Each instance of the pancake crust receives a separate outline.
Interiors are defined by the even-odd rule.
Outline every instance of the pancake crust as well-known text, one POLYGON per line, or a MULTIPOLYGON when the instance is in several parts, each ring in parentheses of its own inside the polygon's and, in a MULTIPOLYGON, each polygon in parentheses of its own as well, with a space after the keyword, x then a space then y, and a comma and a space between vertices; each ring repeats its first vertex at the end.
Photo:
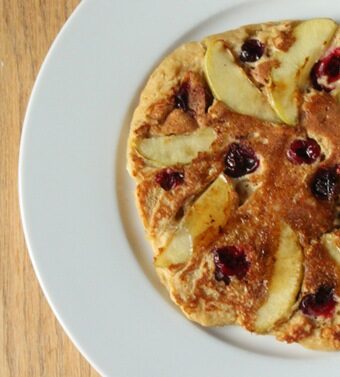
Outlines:
MULTIPOLYGON (((136 200, 138 209, 156 258, 164 251, 193 204, 224 171, 226 151, 233 142, 241 143, 255 150, 260 162, 258 170, 241 178, 225 177, 234 190, 231 196, 231 214, 226 224, 215 235, 208 231, 200 236, 187 262, 155 268, 161 281, 169 291, 171 298, 189 319, 206 326, 238 324, 256 333, 256 320, 259 309, 268 299, 270 283, 272 279, 282 224, 287 224, 295 233, 303 254, 303 278, 296 298, 287 315, 266 332, 285 342, 297 342, 307 348, 329 350, 340 350, 340 285, 339 264, 330 254, 323 241, 324 234, 332 234, 340 245, 340 235, 337 231, 337 201, 318 200, 312 193, 310 187, 315 172, 322 167, 338 166, 340 159, 340 108, 335 89, 332 93, 314 90, 310 83, 301 93, 299 122, 295 127, 265 121, 232 111, 227 105, 213 97, 206 80, 203 67, 207 44, 217 40, 223 40, 236 57, 244 41, 254 37, 266 45, 266 55, 254 64, 240 64, 252 82, 263 92, 272 68, 276 63, 270 58, 272 50, 288 51, 294 42, 291 31, 300 21, 282 21, 284 22, 251 25, 209 37, 201 42, 192 42, 182 45, 163 60, 150 76, 141 94, 139 103, 133 115, 128 143, 128 171, 136 182, 136 200), (168 167, 144 157, 139 148, 143 140, 164 136, 189 135, 204 129, 212 129, 216 137, 208 149, 200 152, 189 163, 172 165, 171 169, 180 171, 185 180, 171 190, 163 190, 156 176, 168 167), (232 278, 230 284, 216 280, 213 250, 235 244, 244 246, 249 267, 246 275, 240 279, 232 278), (334 315, 330 318, 306 315, 300 310, 302 298, 317 291, 322 286, 333 287, 336 304, 334 315), (295 139, 314 138, 322 148, 321 158, 311 164, 293 164, 287 157, 287 151, 295 139), (187 91, 188 109, 179 108, 175 98, 184 86, 187 91)), ((340 46, 339 30, 337 31, 329 48, 340 46)))

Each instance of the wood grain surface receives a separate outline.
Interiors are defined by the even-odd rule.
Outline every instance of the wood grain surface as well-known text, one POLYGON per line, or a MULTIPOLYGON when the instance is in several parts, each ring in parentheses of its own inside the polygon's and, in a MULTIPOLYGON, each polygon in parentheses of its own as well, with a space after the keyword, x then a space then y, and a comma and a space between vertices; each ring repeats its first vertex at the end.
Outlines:
POLYGON ((93 377, 98 375, 79 353, 67 337, 56 320, 41 291, 31 265, 26 248, 19 214, 17 184, 17 168, 20 137, 23 119, 29 96, 40 66, 48 49, 59 30, 80 0, 0 0, 0 154, 0 312, 0 377, 33 377, 37 376, 56 377, 93 377))

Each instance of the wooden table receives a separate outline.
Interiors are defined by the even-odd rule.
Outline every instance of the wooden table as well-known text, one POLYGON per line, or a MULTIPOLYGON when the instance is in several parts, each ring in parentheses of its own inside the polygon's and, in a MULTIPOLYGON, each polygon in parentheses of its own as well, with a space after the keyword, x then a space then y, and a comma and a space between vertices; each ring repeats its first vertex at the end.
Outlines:
POLYGON ((23 119, 31 89, 41 64, 51 43, 62 26, 80 0, 0 0, 0 7, 0 140, 0 312, 0 377, 7 377, 78 377, 98 376, 76 349, 67 337, 56 320, 41 291, 31 265, 26 248, 19 214, 17 184, 17 174, 19 143, 23 119))

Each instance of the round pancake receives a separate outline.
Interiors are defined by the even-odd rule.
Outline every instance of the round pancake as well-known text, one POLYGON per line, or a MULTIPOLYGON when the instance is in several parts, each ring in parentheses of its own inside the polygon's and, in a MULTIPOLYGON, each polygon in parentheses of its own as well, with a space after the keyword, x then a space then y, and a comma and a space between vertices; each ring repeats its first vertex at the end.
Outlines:
MULTIPOLYGON (((128 170, 136 182, 136 201, 146 232, 154 251, 156 271, 174 301, 188 318, 205 326, 217 326, 238 324, 253 332, 274 334, 278 339, 287 342, 297 342, 308 348, 329 350, 340 349, 339 296, 339 262, 336 257, 337 243, 340 236, 337 232, 337 197, 330 200, 321 200, 313 195, 311 186, 318 169, 336 167, 340 158, 339 132, 340 109, 337 99, 337 86, 333 91, 315 90, 310 79, 299 91, 299 119, 294 128, 279 120, 271 121, 233 111, 228 105, 214 96, 207 81, 204 62, 209 44, 222 41, 232 53, 237 64, 266 99, 271 73, 277 62, 272 57, 273 51, 288 53, 295 42, 293 30, 301 21, 283 21, 283 22, 252 25, 209 37, 201 42, 193 42, 182 45, 164 59, 151 75, 141 94, 139 103, 133 115, 128 143, 128 170), (159 263, 160 258, 190 218, 199 223, 202 212, 194 212, 196 205, 219 179, 224 179, 230 190, 228 198, 228 218, 224 224, 215 228, 213 223, 194 239, 190 255, 178 263, 159 263), (226 154, 235 143, 256 152, 258 163, 256 170, 240 177, 232 177, 225 173, 226 154), (313 137, 323 151, 313 163, 295 164, 286 156, 294 140, 308 140, 313 137), (243 250, 237 260, 247 273, 234 273, 227 279, 217 278, 218 253, 222 250, 243 250), (334 302, 330 315, 314 315, 301 309, 308 297, 314 297, 320 288, 328 288, 334 302), (237 60, 242 44, 249 39, 256 39, 266 46, 266 54, 255 63, 246 64, 237 60), (289 295, 281 285, 277 289, 280 294, 274 295, 274 282, 280 282, 280 273, 293 287, 289 295), (175 184, 169 189, 159 182, 168 171, 175 172, 175 184), (192 135, 198 136, 190 145, 196 153, 185 151, 186 144, 192 135), (160 154, 162 147, 165 152, 170 144, 170 154, 160 154), (157 144, 161 138, 168 138, 164 144, 157 144), (279 314, 277 307, 286 305, 279 314), (185 162, 175 162, 179 160, 186 158, 185 162), (153 156, 160 156, 160 162, 153 156), (206 143, 208 136, 212 142, 206 143)), ((337 30, 323 53, 340 46, 337 30)))

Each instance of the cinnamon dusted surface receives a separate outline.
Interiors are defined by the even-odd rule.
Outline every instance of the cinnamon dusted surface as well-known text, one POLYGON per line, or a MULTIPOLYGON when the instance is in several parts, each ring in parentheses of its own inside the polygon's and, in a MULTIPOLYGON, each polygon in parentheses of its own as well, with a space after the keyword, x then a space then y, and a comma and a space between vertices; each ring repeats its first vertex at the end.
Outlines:
MULTIPOLYGON (((255 151, 260 160, 260 167, 256 172, 234 182, 235 188, 246 183, 255 189, 234 212, 227 224, 221 232, 219 239, 197 248, 194 256, 185 267, 179 266, 172 268, 172 281, 170 290, 173 298, 189 317, 207 325, 221 325, 236 321, 252 331, 256 313, 265 300, 278 244, 280 225, 283 221, 290 225, 298 234, 305 253, 305 267, 304 291, 313 292, 322 284, 337 286, 339 274, 327 252, 318 242, 323 233, 333 230, 335 203, 317 200, 312 194, 309 184, 310 178, 320 166, 328 166, 339 160, 340 152, 336 142, 337 135, 336 121, 339 117, 339 109, 333 98, 326 94, 314 94, 308 98, 305 104, 301 124, 297 127, 277 126, 229 111, 222 102, 216 101, 205 115, 201 115, 200 123, 202 127, 212 127, 218 136, 212 147, 212 152, 202 153, 190 164, 182 167, 186 178, 184 185, 168 192, 161 192, 155 211, 151 215, 149 226, 152 235, 156 236, 160 228, 160 221, 168 220, 164 228, 176 229, 178 211, 206 188, 224 169, 223 159, 228 146, 233 142, 241 143, 249 146, 255 151), (214 268, 211 251, 216 247, 237 244, 246 245, 247 257, 250 262, 250 269, 246 277, 241 281, 234 280, 228 287, 222 282, 217 282, 214 276, 214 268), (317 135, 321 135, 328 147, 327 154, 313 164, 294 165, 287 159, 287 150, 294 139, 317 135)), ((287 326, 283 336, 278 329, 278 337, 288 341, 298 341, 310 334, 314 328, 313 321, 300 318, 300 322, 293 321, 292 326, 287 326)), ((148 179, 140 184, 139 191, 147 185, 155 188, 153 173, 147 173, 148 179)), ((175 109, 171 114, 182 110, 175 109)))
MULTIPOLYGON (((340 349, 338 319, 314 319, 304 316, 298 306, 302 296, 314 292, 322 285, 332 286, 339 296, 339 270, 320 241, 321 235, 335 230, 336 200, 319 200, 312 194, 311 182, 318 168, 334 166, 340 159, 338 119, 340 119, 339 106, 329 94, 308 90, 302 101, 299 125, 295 127, 269 123, 230 111, 222 102, 215 100, 210 104, 208 89, 204 81, 201 63, 191 57, 195 50, 201 58, 205 51, 197 44, 189 44, 181 47, 166 59, 154 73, 147 85, 133 119, 129 145, 129 171, 137 179, 137 204, 156 255, 161 252, 190 206, 209 186, 225 168, 224 158, 231 143, 238 143, 254 150, 260 162, 259 167, 255 172, 236 179, 227 178, 233 185, 236 197, 232 214, 225 226, 213 241, 207 233, 201 236, 188 263, 157 269, 159 276, 168 289, 172 298, 188 318, 208 326, 238 323, 254 332, 256 313, 266 300, 278 246, 281 225, 286 222, 297 235, 304 254, 304 277, 291 318, 286 322, 278 323, 272 331, 279 339, 288 342, 299 342, 311 348, 340 349), (188 164, 171 167, 183 171, 185 178, 183 184, 169 191, 161 190, 155 180, 155 176, 162 169, 151 164, 136 151, 136 146, 140 140, 154 136, 188 134, 199 128, 213 128, 217 136, 209 151, 201 152, 188 164), (231 279, 230 285, 216 279, 212 252, 215 248, 241 244, 250 263, 249 271, 243 279, 231 279), (312 164, 294 164, 286 157, 293 140, 313 138, 321 145, 321 156, 312 164), (181 92, 183 84, 189 86, 190 110, 176 107, 176 95, 181 92), (149 99, 157 78, 157 73, 161 72, 162 81, 167 89, 149 99), (177 72, 176 80, 172 72, 177 72)), ((282 46, 291 44, 288 22, 279 33, 282 46)), ((245 29, 240 29, 239 34, 232 32, 232 48, 240 40, 244 39, 245 29)), ((268 31, 265 27, 260 31, 267 39, 268 31)), ((266 71, 260 75, 265 81, 266 71)))
MULTIPOLYGON (((327 164, 329 160, 319 161, 311 165, 294 165, 287 158, 286 154, 292 141, 298 138, 306 137, 310 120, 309 107, 306 111, 305 121, 297 128, 273 126, 252 118, 231 112, 220 102, 216 102, 210 109, 206 117, 206 124, 214 128, 219 136, 213 146, 208 165, 204 163, 206 155, 200 156, 189 165, 184 167, 187 179, 182 187, 163 194, 166 199, 169 217, 174 216, 185 200, 207 186, 210 178, 214 178, 224 170, 223 157, 229 144, 236 141, 251 146, 260 158, 260 167, 257 172, 242 179, 257 189, 237 208, 223 230, 220 239, 203 249, 197 248, 197 254, 183 270, 179 268, 178 277, 181 287, 191 286, 185 301, 183 289, 177 299, 178 303, 189 312, 201 310, 202 300, 212 305, 211 301, 220 305, 222 301, 227 305, 232 305, 239 315, 239 321, 250 329, 256 312, 266 296, 266 290, 278 244, 280 223, 287 222, 299 235, 300 241, 308 257, 307 265, 310 266, 306 275, 306 284, 311 292, 322 283, 336 284, 338 276, 331 261, 327 266, 328 254, 323 250, 321 260, 319 253, 309 251, 309 245, 320 238, 323 233, 332 230, 334 218, 334 203, 320 202, 312 195, 308 182, 310 176, 315 172, 319 165, 327 164), (250 270, 245 279, 227 286, 215 280, 213 272, 214 266, 206 260, 211 258, 212 247, 235 244, 249 245, 247 256, 251 262, 250 270), (213 285, 219 294, 212 300, 210 296, 202 294, 202 286, 213 285), (198 270, 205 265, 203 277, 197 280, 195 290, 192 289, 192 271, 198 270), (208 171, 214 171, 214 175, 210 176, 208 171), (246 294, 236 292, 245 290, 246 294), (325 270, 320 275, 320 269, 325 270)), ((315 106, 315 103, 322 103, 320 95, 315 95, 308 106, 315 106)), ((158 205, 162 210, 159 218, 164 219, 166 205, 158 205)), ((325 111, 321 107, 318 111, 319 116, 325 111)), ((158 229, 156 220, 154 230, 158 229)), ((334 103, 334 112, 338 106, 334 103)), ((340 156, 332 154, 335 159, 340 156)))

